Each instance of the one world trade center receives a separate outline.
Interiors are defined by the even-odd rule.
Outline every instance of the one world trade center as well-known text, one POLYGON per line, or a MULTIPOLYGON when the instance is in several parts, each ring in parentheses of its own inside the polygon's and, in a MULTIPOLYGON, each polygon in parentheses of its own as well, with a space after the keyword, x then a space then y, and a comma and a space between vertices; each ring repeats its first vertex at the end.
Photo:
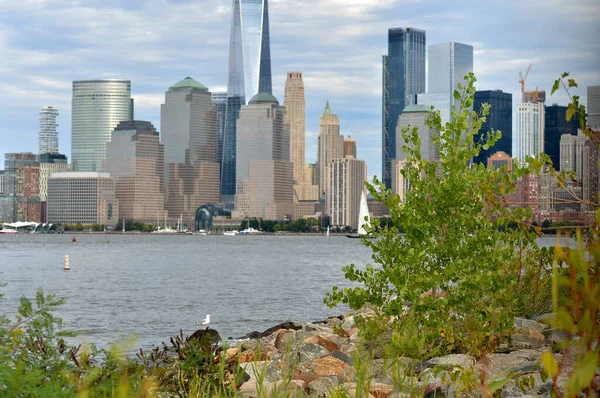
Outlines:
POLYGON ((268 0, 233 0, 230 46, 226 117, 221 170, 221 195, 234 195, 236 191, 236 124, 241 106, 246 104, 253 96, 260 92, 272 94, 268 4, 268 0))

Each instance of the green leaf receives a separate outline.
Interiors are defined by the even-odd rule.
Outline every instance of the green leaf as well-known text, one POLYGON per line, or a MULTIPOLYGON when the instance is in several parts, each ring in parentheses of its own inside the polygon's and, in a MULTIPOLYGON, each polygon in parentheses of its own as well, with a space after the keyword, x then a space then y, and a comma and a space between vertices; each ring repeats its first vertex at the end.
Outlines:
POLYGON ((563 78, 563 79, 569 76, 571 74, 568 72, 563 72, 563 75, 562 73, 561 78, 563 78))
POLYGON ((511 376, 506 378, 492 381, 487 387, 490 394, 493 394, 497 391, 503 388, 511 379, 511 376))
POLYGON ((573 79, 568 79, 568 87, 570 88, 574 87, 578 87, 578 86, 575 80, 573 79))
POLYGON ((553 355, 550 351, 546 351, 542 354, 541 361, 544 369, 548 375, 552 380, 556 380, 558 373, 558 365, 553 355))
POLYGON ((572 388, 571 392, 576 393, 590 387, 593 380, 595 376, 598 363, 598 353, 594 351, 590 351, 585 355, 583 360, 581 364, 576 368, 574 374, 573 374, 569 383, 572 388))
POLYGON ((460 100, 461 98, 460 94, 459 92, 455 90, 453 96, 455 100, 460 100))
POLYGON ((561 79, 559 79, 555 80, 555 81, 551 91, 551 95, 555 93, 559 88, 560 87, 560 83, 561 79))
POLYGON ((574 117, 577 111, 577 109, 573 103, 572 103, 568 105, 568 108, 566 114, 566 120, 569 121, 574 117))

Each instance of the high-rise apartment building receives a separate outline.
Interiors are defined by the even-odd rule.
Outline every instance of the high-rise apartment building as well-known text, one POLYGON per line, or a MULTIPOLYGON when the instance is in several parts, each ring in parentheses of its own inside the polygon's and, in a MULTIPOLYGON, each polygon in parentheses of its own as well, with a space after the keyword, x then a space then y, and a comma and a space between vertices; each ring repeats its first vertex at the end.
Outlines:
POLYGON ((355 158, 357 158, 357 152, 356 141, 349 136, 344 140, 344 158, 349 156, 355 158))
POLYGON ((343 227, 348 226, 354 229, 358 229, 360 204, 362 192, 366 189, 364 185, 367 177, 367 167, 365 161, 348 157, 341 159, 332 159, 327 168, 326 210, 330 217, 330 225, 343 227))
POLYGON ((47 210, 48 188, 48 181, 53 172, 65 172, 69 170, 67 156, 61 154, 47 153, 39 155, 39 196, 42 206, 42 222, 47 222, 47 210))
POLYGON ((517 105, 516 119, 516 130, 513 139, 513 158, 520 162, 524 162, 527 156, 536 156, 543 152, 544 148, 544 134, 545 118, 544 105, 541 101, 537 103, 523 103, 517 105))
POLYGON ((600 159, 598 147, 598 142, 600 139, 600 128, 594 131, 595 140, 588 139, 584 145, 583 158, 583 175, 582 180, 584 205, 583 206, 583 211, 593 211, 598 203, 599 181, 600 176, 598 163, 600 159))
POLYGON ((430 108, 425 105, 411 105, 405 108, 398 121, 396 135, 396 156, 398 161, 406 160, 407 156, 402 147, 407 144, 402 135, 404 127, 411 129, 417 126, 419 138, 421 142, 420 152, 422 157, 433 162, 439 161, 439 147, 433 143, 435 132, 436 131, 427 126, 427 121, 431 114, 430 108))
POLYGON ((388 30, 388 55, 383 57, 382 88, 383 93, 382 100, 383 113, 382 118, 382 178, 385 185, 390 187, 392 176, 392 162, 396 157, 396 128, 399 117, 406 106, 416 103, 416 95, 425 92, 426 86, 426 33, 422 30, 411 28, 394 28, 388 30))
POLYGON ((568 134, 562 134, 560 141, 560 171, 574 171, 579 181, 583 176, 584 150, 584 146, 587 140, 587 136, 580 130, 576 136, 568 134))
POLYGON ((57 109, 51 106, 44 106, 39 113, 39 123, 40 127, 39 138, 39 154, 50 153, 59 153, 58 144, 58 134, 57 129, 58 125, 56 120, 59 114, 57 109))
POLYGON ((294 168, 294 180, 295 184, 305 184, 305 103, 304 86, 301 72, 288 72, 285 86, 284 105, 287 111, 285 120, 290 126, 290 159, 294 168))
POLYGON ((89 225, 96 224, 114 227, 119 221, 119 202, 115 195, 115 185, 114 180, 108 173, 88 172, 61 172, 52 174, 48 183, 48 222, 52 223, 89 225))
POLYGON ((133 101, 131 97, 131 84, 129 80, 108 79, 110 80, 86 80, 73 82, 71 155, 72 167, 74 171, 99 171, 106 156, 106 143, 110 140, 112 132, 120 122, 133 119, 133 101))
POLYGON ((233 0, 230 44, 227 101, 226 127, 223 148, 221 191, 222 195, 230 196, 236 194, 236 125, 241 106, 258 93, 272 93, 268 0, 233 0))
POLYGON ((577 117, 574 117, 571 121, 567 121, 566 118, 567 107, 554 104, 551 106, 545 106, 545 113, 544 153, 546 153, 551 159, 556 170, 561 170, 561 137, 566 134, 576 136, 579 128, 579 121, 577 117))
POLYGON ((489 113, 486 117, 486 121, 482 126, 478 134, 474 137, 474 141, 477 143, 487 136, 492 130, 501 132, 502 136, 495 144, 494 146, 488 149, 482 149, 478 156, 473 159, 475 163, 487 164, 487 160, 494 152, 503 152, 510 156, 512 152, 512 94, 503 92, 502 90, 486 90, 475 92, 473 110, 480 113, 484 102, 490 105, 489 113))
POLYGON ((119 124, 113 132, 111 140, 107 145, 107 157, 104 162, 102 171, 110 174, 115 181, 115 194, 119 202, 119 218, 134 222, 153 223, 158 219, 163 220, 165 215, 164 204, 164 147, 160 140, 159 134, 151 123, 146 121, 126 121, 119 124))
POLYGON ((217 146, 216 155, 217 159, 217 163, 222 164, 223 148, 223 141, 225 134, 226 109, 227 107, 227 92, 211 92, 212 102, 215 106, 216 116, 216 126, 217 146))
POLYGON ((290 139, 289 126, 285 121, 286 109, 279 104, 275 97, 267 93, 259 93, 251 99, 248 105, 241 108, 239 122, 237 126, 237 168, 236 172, 237 184, 235 217, 255 217, 276 220, 284 220, 293 217, 293 167, 290 161, 290 139))
POLYGON ((332 113, 328 100, 324 112, 320 118, 320 129, 318 139, 318 156, 317 160, 319 169, 319 195, 326 194, 327 185, 327 168, 333 159, 340 159, 344 158, 344 137, 340 133, 340 124, 338 116, 332 113))
POLYGON ((600 84, 595 86, 588 86, 587 91, 587 107, 588 119, 587 123, 589 127, 596 129, 600 129, 600 84))
POLYGON ((39 162, 38 155, 28 152, 23 153, 5 153, 5 169, 6 187, 5 194, 0 200, 0 204, 3 221, 8 222, 24 221, 37 222, 41 222, 42 218, 42 211, 41 202, 39 196, 39 162))
POLYGON ((427 94, 418 94, 418 103, 429 106, 434 106, 440 113, 442 124, 444 124, 450 120, 452 106, 457 106, 460 102, 454 98, 454 91, 458 89, 458 84, 465 84, 464 77, 471 72, 473 72, 473 47, 469 45, 452 42, 447 43, 441 43, 428 46, 428 77, 427 94))
POLYGON ((205 204, 219 202, 219 166, 217 162, 216 107, 212 101, 212 96, 207 87, 188 77, 169 88, 165 95, 165 102, 161 107, 161 119, 162 141, 164 145, 165 173, 165 207, 171 217, 183 218, 186 225, 194 225, 196 209, 205 204))

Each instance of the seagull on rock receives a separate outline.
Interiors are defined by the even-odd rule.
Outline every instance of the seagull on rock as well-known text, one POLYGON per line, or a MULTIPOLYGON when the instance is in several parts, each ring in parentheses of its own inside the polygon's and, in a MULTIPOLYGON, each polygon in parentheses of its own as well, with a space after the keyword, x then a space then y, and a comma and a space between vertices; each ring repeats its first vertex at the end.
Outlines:
POLYGON ((206 326, 208 330, 208 326, 210 323, 211 315, 209 314, 207 314, 204 320, 200 323, 201 322, 196 322, 196 324, 206 325, 206 326))

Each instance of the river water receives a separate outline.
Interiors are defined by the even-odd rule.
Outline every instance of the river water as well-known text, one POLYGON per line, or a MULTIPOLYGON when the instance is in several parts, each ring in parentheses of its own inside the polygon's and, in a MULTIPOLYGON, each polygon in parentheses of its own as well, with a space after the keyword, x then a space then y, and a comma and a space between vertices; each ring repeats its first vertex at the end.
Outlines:
POLYGON ((238 337, 255 330, 261 331, 283 321, 315 321, 345 312, 346 308, 329 309, 323 303, 324 296, 333 286, 346 284, 341 268, 351 263, 362 265, 370 262, 371 253, 358 239, 318 236, 206 236, 168 235, 78 235, 76 244, 71 242, 71 235, 0 235, 0 281, 7 285, 0 288, 0 314, 14 314, 21 296, 32 298, 39 287, 67 300, 57 313, 64 319, 65 328, 78 333, 77 342, 92 343, 105 348, 109 343, 121 341, 126 337, 137 336, 135 346, 147 348, 158 345, 181 330, 187 335, 200 328, 196 323, 203 320, 207 312, 212 315, 211 326, 218 330, 223 338, 238 337), (63 271, 64 255, 70 255, 70 272, 63 271))

